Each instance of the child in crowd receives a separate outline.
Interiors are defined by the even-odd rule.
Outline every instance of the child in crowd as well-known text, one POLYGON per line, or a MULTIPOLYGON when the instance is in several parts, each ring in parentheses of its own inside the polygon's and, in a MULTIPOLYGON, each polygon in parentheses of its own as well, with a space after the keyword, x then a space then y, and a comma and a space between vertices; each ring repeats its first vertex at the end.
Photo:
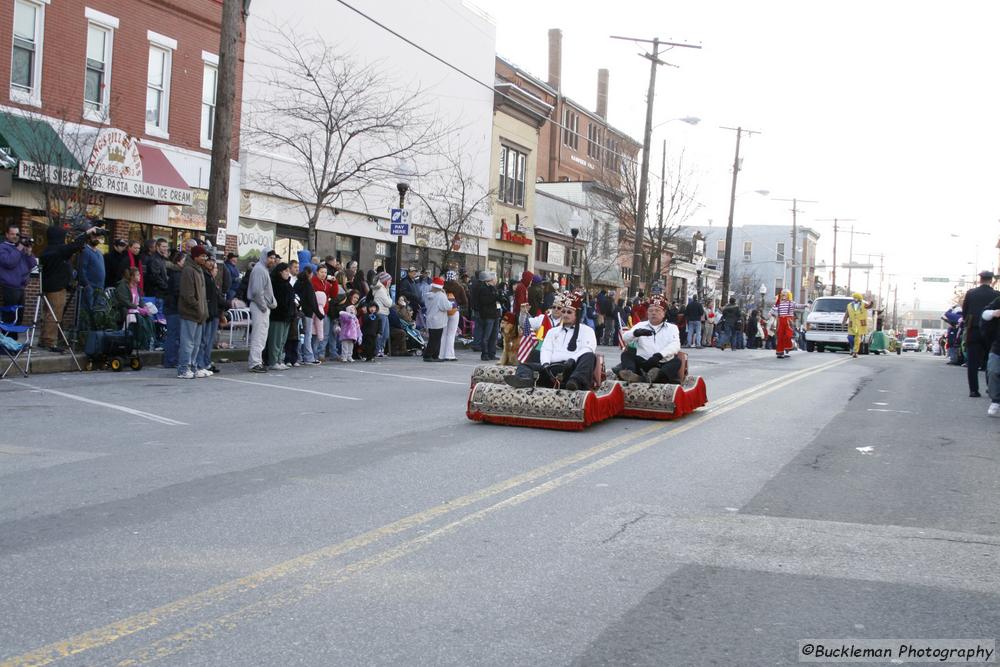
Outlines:
POLYGON ((340 330, 339 337, 341 345, 341 362, 353 362, 354 343, 362 341, 361 327, 356 312, 356 307, 353 305, 349 305, 341 311, 339 316, 340 330))
POLYGON ((381 329, 381 322, 378 317, 379 309, 379 304, 373 301, 367 305, 367 313, 361 323, 361 328, 363 336, 363 349, 365 360, 369 362, 374 358, 381 329))

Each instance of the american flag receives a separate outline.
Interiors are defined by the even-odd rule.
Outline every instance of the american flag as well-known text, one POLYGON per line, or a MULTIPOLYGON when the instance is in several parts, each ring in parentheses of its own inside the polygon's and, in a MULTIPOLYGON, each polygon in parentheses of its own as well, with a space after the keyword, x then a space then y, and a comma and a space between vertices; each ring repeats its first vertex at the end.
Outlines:
POLYGON ((517 353, 517 360, 521 363, 525 363, 537 343, 537 338, 532 332, 530 327, 529 318, 525 317, 522 335, 517 353))

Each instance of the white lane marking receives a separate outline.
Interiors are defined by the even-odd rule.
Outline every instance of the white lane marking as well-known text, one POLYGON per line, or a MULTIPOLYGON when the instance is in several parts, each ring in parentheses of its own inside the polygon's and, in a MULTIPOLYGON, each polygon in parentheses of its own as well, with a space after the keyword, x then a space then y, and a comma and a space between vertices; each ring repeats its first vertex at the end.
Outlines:
POLYGON ((51 389, 44 388, 20 381, 10 380, 8 382, 29 388, 43 393, 47 393, 74 400, 122 412, 168 426, 186 426, 190 424, 151 413, 119 405, 112 404, 51 389))
POLYGON ((885 406, 889 405, 888 403, 884 402, 873 402, 873 405, 881 406, 885 406))
POLYGON ((871 455, 874 451, 874 447, 870 446, 866 446, 864 447, 856 447, 855 449, 861 453, 865 455, 871 455))
POLYGON ((258 386, 276 388, 285 390, 311 394, 328 397, 354 401, 361 400, 360 398, 352 397, 329 393, 322 392, 296 387, 291 387, 274 384, 236 379, 231 378, 213 377, 213 380, 225 381, 258 386))
POLYGON ((878 409, 870 408, 867 411, 873 412, 890 413, 915 414, 911 411, 902 410, 882 409, 878 409))
POLYGON ((469 386, 469 381, 461 382, 424 377, 375 372, 371 371, 343 368, 334 368, 333 370, 375 375, 405 379, 434 382, 464 386, 469 386))

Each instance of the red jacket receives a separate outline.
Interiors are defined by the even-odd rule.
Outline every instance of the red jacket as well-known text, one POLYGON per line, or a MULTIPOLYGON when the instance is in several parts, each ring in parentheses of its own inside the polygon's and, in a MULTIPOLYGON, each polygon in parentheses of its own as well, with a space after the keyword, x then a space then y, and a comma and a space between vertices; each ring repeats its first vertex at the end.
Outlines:
POLYGON ((336 283, 331 283, 325 280, 321 280, 317 275, 313 275, 310 281, 315 292, 323 292, 327 297, 324 309, 324 314, 328 314, 330 305, 337 292, 337 287, 336 283))
POLYGON ((512 310, 515 314, 519 313, 521 304, 528 303, 528 288, 530 287, 533 276, 532 272, 528 271, 523 271, 520 282, 514 286, 514 297, 512 310))

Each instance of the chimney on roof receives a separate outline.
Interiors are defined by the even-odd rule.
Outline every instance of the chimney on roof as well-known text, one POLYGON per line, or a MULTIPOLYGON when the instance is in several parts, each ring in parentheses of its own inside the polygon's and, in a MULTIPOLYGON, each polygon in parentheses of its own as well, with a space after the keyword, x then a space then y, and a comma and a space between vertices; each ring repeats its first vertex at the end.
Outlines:
POLYGON ((548 31, 549 46, 548 57, 548 84, 558 91, 561 89, 561 59, 562 33, 560 29, 555 28, 548 31))
POLYGON ((607 120, 608 87, 609 77, 609 69, 598 69, 597 92, 596 113, 601 119, 607 120))

